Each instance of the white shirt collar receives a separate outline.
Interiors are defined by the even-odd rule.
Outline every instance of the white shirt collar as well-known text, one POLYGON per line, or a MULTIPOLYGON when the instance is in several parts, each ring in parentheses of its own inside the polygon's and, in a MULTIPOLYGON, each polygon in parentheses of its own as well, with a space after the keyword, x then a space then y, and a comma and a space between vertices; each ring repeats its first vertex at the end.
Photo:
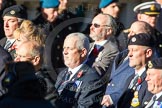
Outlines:
POLYGON ((7 39, 6 43, 7 41, 11 41, 9 42, 13 43, 15 42, 15 39, 7 39))
POLYGON ((156 94, 156 101, 161 95, 162 97, 162 91, 156 94))
POLYGON ((105 41, 102 41, 98 43, 94 43, 95 46, 96 44, 97 49, 98 49, 105 44, 108 40, 103 40, 105 41))
POLYGON ((140 77, 146 69, 145 67, 143 68, 137 72, 135 69, 135 74, 138 74, 140 77))
POLYGON ((84 64, 80 64, 80 65, 73 69, 70 68, 67 70, 72 72, 72 76, 71 74, 69 80, 71 80, 71 79, 78 71, 82 66, 84 64))

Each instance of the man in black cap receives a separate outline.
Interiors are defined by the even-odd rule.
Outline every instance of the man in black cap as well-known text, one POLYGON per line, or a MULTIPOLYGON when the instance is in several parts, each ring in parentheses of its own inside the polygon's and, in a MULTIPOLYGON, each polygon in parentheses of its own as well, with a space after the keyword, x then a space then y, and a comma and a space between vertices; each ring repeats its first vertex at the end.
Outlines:
POLYGON ((153 95, 151 100, 147 102, 148 104, 144 107, 147 108, 161 108, 162 106, 162 82, 161 84, 162 80, 162 58, 156 58, 158 59, 154 59, 150 61, 149 60, 147 67, 148 65, 147 76, 145 80, 147 81, 148 87, 148 91, 150 91, 150 92, 155 95, 153 95))
MULTIPOLYGON (((4 28, 5 36, 7 37, 2 38, 0 41, 0 45, 5 48, 8 52, 9 50, 12 46, 15 41, 14 36, 13 38, 13 33, 15 29, 19 27, 22 21, 27 18, 27 14, 25 8, 20 5, 15 5, 7 8, 3 11, 3 15, 1 16, 3 16, 4 24, 4 28)), ((13 52, 11 50, 10 54, 12 55, 13 52)))
POLYGON ((110 70, 109 70, 111 73, 111 75, 109 79, 109 85, 108 83, 107 88, 105 94, 103 98, 102 103, 105 106, 115 106, 117 103, 119 99, 123 93, 124 83, 127 82, 128 77, 130 77, 133 73, 134 75, 134 70, 133 68, 129 66, 129 60, 127 55, 128 53, 127 46, 128 48, 128 38, 132 38, 130 37, 136 34, 144 33, 152 35, 151 34, 152 28, 149 27, 151 26, 147 23, 142 21, 135 21, 131 26, 129 30, 130 32, 129 36, 127 36, 125 40, 121 39, 119 40, 123 41, 122 45, 124 44, 125 46, 123 51, 116 56, 114 60, 110 70))
POLYGON ((3 20, 2 16, 3 12, 4 9, 16 4, 16 1, 14 0, 0 0, 0 32, 1 36, 0 34, 0 39, 4 37, 5 37, 5 35, 3 27, 3 20))
POLYGON ((139 34, 138 34, 130 38, 130 40, 128 43, 128 48, 129 52, 128 54, 129 62, 129 66, 133 68, 134 68, 134 74, 132 75, 128 78, 126 83, 124 84, 125 86, 123 90, 125 91, 121 97, 120 98, 117 105, 118 107, 119 108, 131 108, 129 107, 142 108, 144 104, 143 102, 145 98, 146 100, 145 96, 148 96, 147 100, 148 98, 149 100, 149 94, 146 94, 147 88, 147 84, 145 80, 146 76, 146 67, 145 67, 147 63, 152 57, 153 53, 154 53, 152 49, 153 45, 151 36, 143 33, 139 34))

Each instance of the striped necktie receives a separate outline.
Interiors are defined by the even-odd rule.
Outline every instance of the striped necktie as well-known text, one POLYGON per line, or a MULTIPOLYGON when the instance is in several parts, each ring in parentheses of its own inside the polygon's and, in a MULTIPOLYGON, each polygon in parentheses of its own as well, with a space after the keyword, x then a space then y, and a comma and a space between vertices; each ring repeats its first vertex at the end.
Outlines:
POLYGON ((136 74, 133 79, 132 79, 128 88, 131 89, 132 89, 137 82, 137 80, 139 76, 140 75, 136 74))
POLYGON ((5 45, 4 48, 4 49, 9 50, 7 49, 11 46, 11 42, 8 40, 7 40, 5 45))
POLYGON ((58 91, 59 95, 60 95, 69 81, 70 75, 73 73, 71 71, 67 71, 65 75, 64 80, 60 86, 59 85, 58 91))
POLYGON ((151 108, 151 107, 154 103, 156 99, 156 95, 153 95, 153 96, 149 102, 146 106, 145 108, 151 108))

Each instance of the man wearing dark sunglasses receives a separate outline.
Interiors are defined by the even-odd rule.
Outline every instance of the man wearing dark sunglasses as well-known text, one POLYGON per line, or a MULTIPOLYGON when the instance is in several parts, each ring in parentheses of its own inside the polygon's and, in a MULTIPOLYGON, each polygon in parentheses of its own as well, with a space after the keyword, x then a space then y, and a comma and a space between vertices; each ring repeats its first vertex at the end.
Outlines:
POLYGON ((108 15, 109 14, 104 14, 100 13, 93 19, 92 24, 90 28, 90 38, 95 41, 92 44, 91 42, 89 54, 87 61, 87 64, 91 67, 95 69, 98 73, 101 76, 105 74, 108 69, 111 62, 118 53, 118 48, 115 41, 114 36, 116 32, 116 24, 112 16, 108 15))
POLYGON ((114 16, 112 17, 116 20, 117 26, 117 31, 115 36, 118 36, 123 29, 125 28, 123 24, 120 22, 118 20, 120 9, 119 5, 118 0, 101 0, 99 4, 99 9, 101 9, 102 13, 108 14, 112 16, 114 16))

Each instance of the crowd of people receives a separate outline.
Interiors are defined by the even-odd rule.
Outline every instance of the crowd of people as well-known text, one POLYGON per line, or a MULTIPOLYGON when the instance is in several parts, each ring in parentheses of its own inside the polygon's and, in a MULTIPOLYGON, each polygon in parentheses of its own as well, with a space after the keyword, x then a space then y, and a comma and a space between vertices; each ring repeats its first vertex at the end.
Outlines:
MULTIPOLYGON (((158 22, 160 22, 162 2, 160 0, 154 1, 144 2, 134 7, 133 11, 137 14, 137 20, 132 23, 129 29, 125 29, 124 25, 118 20, 120 11, 119 2, 118 0, 100 0, 98 6, 99 12, 97 11, 90 24, 86 24, 79 16, 71 12, 67 9, 68 5, 68 0, 40 0, 40 13, 35 20, 29 20, 26 8, 22 5, 16 5, 14 1, 12 5, 8 5, 3 8, 1 15, 3 19, 0 25, 3 25, 3 30, 1 27, 0 52, 0 108, 33 108, 37 107, 42 108, 162 108, 162 33, 159 31, 161 26, 158 22), (84 25, 84 30, 80 28, 84 25)), ((2 0, 3 4, 8 1, 2 0)))

